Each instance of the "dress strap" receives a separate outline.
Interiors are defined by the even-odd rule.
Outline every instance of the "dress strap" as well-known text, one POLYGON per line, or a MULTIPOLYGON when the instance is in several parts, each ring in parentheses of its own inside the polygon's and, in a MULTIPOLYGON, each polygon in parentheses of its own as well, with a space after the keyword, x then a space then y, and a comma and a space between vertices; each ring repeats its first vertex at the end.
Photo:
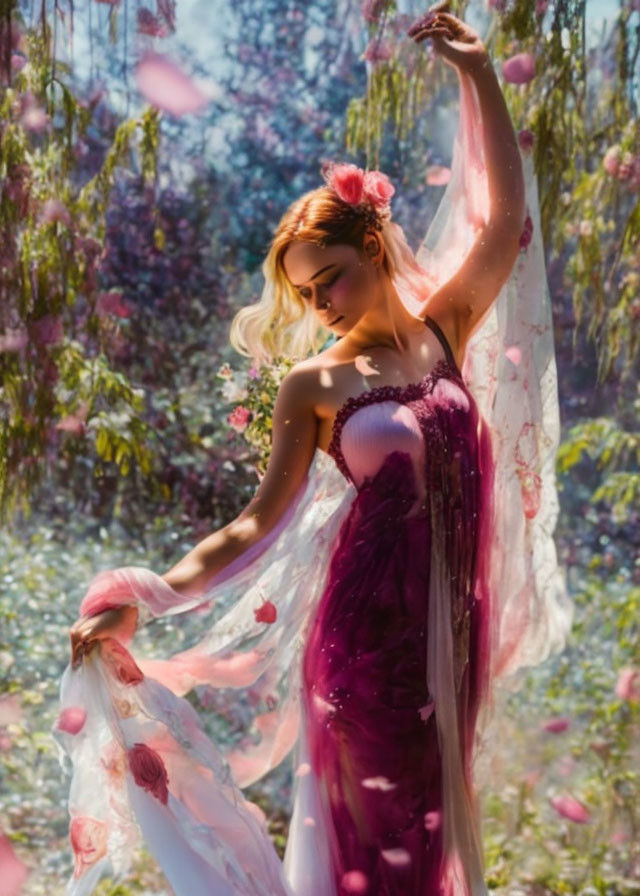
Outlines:
POLYGON ((426 325, 428 325, 434 332, 444 349, 447 360, 457 369, 458 367, 450 346, 440 326, 434 319, 427 315, 425 315, 424 320, 426 325))

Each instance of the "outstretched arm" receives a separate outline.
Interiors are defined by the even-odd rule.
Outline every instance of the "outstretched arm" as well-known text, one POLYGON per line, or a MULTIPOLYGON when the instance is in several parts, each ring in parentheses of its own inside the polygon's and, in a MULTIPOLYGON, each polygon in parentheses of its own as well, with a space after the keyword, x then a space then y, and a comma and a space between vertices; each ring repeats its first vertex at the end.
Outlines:
MULTIPOLYGON (((271 452, 268 467, 255 494, 245 509, 229 524, 204 539, 162 577, 166 586, 166 593, 156 595, 165 607, 174 606, 201 595, 212 578, 259 541, 267 536, 283 516, 304 482, 316 449, 317 421, 311 399, 313 373, 295 366, 284 378, 280 386, 274 409, 271 452)), ((129 640, 134 634, 138 619, 138 611, 127 578, 116 571, 99 575, 85 596, 81 608, 82 615, 70 629, 72 667, 77 664, 96 638, 114 637, 129 640)))

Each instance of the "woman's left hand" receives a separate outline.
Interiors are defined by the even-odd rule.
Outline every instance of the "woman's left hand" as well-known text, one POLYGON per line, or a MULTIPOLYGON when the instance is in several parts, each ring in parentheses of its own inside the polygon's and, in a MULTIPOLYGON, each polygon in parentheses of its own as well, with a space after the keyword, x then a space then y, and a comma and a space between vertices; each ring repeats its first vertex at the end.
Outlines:
POLYGON ((413 24, 406 34, 418 43, 428 38, 432 38, 434 48, 450 66, 470 75, 490 62, 485 48, 476 31, 456 16, 443 10, 447 7, 446 3, 439 3, 413 24))

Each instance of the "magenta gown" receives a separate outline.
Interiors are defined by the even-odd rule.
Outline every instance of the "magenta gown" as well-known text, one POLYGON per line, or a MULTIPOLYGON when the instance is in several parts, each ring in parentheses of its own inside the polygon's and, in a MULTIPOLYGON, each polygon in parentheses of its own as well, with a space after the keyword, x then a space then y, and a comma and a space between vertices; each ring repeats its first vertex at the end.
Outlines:
POLYGON ((430 317, 425 319, 441 343, 446 356, 417 384, 378 387, 348 400, 337 413, 329 452, 345 476, 357 487, 357 495, 340 531, 325 588, 311 623, 303 661, 303 687, 311 763, 326 810, 336 892, 384 896, 445 896, 442 821, 442 771, 434 705, 427 687, 427 639, 432 525, 443 526, 444 554, 455 585, 452 624, 456 662, 456 696, 463 768, 470 791, 475 726, 489 666, 489 605, 476 591, 478 550, 486 517, 493 473, 489 437, 440 327, 430 317))

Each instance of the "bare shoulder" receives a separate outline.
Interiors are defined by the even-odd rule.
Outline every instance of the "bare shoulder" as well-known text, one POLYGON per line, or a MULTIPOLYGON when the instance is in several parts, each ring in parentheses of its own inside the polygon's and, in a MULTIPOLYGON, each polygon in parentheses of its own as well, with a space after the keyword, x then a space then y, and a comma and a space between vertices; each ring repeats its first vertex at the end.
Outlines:
POLYGON ((293 400, 299 400, 316 409, 330 403, 333 397, 340 394, 340 389, 344 387, 345 368, 350 366, 330 348, 295 364, 282 380, 281 387, 285 386, 285 380, 288 394, 293 400))

